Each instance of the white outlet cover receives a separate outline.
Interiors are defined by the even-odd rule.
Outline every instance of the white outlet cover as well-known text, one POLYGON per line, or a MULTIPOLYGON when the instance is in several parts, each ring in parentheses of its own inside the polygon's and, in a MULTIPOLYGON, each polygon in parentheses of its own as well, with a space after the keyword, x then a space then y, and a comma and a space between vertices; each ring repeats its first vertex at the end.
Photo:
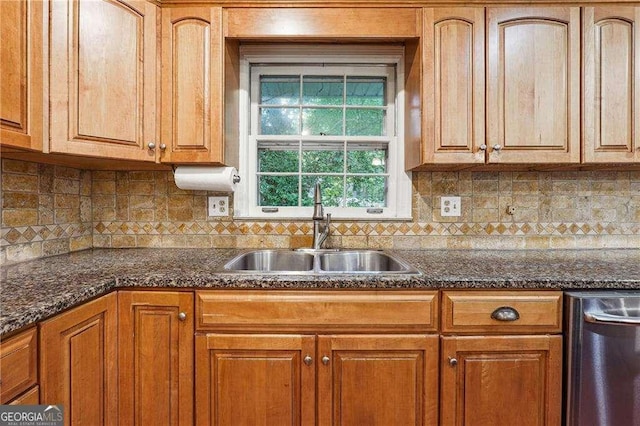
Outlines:
POLYGON ((229 196, 208 196, 208 217, 220 217, 229 216, 229 196))
POLYGON ((461 197, 457 196, 442 196, 441 199, 441 216, 446 217, 444 216, 455 217, 461 216, 461 197))

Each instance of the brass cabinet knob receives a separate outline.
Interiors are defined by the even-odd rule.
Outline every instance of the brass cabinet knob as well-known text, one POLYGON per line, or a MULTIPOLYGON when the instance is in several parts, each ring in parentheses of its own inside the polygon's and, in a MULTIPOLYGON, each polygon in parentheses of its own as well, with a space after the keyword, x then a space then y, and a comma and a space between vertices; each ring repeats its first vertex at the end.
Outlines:
POLYGON ((312 364, 313 360, 311 356, 307 355, 303 360, 305 364, 309 366, 310 365, 312 364))
POLYGON ((322 362, 324 365, 328 365, 330 361, 330 358, 326 355, 322 357, 322 362))
POLYGON ((493 144, 493 150, 496 151, 500 151, 502 148, 503 147, 499 144, 495 144, 494 146, 493 144))
POLYGON ((149 142, 148 145, 148 149, 150 150, 154 150, 156 146, 157 145, 153 142, 149 142))
POLYGON ((487 147, 487 145, 485 144, 483 144, 479 146, 479 150, 484 151, 486 151, 487 147))
POLYGON ((178 319, 181 321, 185 321, 187 317, 186 313, 184 312, 180 312, 178 315, 178 319))
POLYGON ((449 362, 450 366, 454 367, 457 366, 458 361, 457 360, 456 358, 452 357, 448 357, 449 362))

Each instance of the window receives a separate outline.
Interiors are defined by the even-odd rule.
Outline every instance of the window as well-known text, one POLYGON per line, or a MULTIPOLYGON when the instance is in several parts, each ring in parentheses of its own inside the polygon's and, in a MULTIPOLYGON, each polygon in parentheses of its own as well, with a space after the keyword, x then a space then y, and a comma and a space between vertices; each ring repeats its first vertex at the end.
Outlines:
POLYGON ((315 182, 321 182, 324 209, 336 218, 367 219, 410 218, 411 202, 411 177, 403 171, 402 120, 402 64, 402 47, 349 47, 345 46, 307 47, 280 46, 276 47, 244 46, 241 51, 241 119, 240 170, 243 180, 235 199, 236 217, 277 218, 311 218, 315 182))

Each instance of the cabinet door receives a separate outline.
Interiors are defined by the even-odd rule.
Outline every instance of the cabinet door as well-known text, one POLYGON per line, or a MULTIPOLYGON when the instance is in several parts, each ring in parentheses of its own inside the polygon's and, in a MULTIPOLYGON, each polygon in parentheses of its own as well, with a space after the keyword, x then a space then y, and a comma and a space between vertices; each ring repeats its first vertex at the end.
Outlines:
POLYGON ((485 163, 485 151, 481 149, 485 139, 484 74, 485 39, 484 8, 426 8, 423 16, 424 38, 423 70, 424 88, 423 116, 425 133, 423 152, 423 162, 439 164, 448 163, 485 163))
POLYGON ((0 146, 5 147, 14 147, 35 150, 42 150, 44 108, 43 97, 43 1, 0 1, 0 50, 0 146))
POLYGON ((440 404, 442 425, 460 425, 489 426, 515 424, 523 426, 559 426, 561 422, 562 382, 562 336, 480 336, 476 337, 442 337, 441 394, 440 404))
POLYGON ((334 336, 318 336, 318 425, 358 426, 363 424, 384 426, 399 425, 436 425, 438 416, 438 337, 425 335, 332 335, 334 336))
POLYGON ((222 7, 203 7, 201 8, 169 8, 162 11, 162 142, 166 147, 161 160, 182 163, 223 163, 223 98, 222 7))
POLYGON ((586 7, 583 11, 583 43, 584 95, 583 160, 587 163, 615 163, 640 162, 640 7, 604 7, 586 7))
POLYGON ((80 0, 76 1, 54 1, 51 5, 50 103, 52 112, 50 126, 50 152, 120 159, 155 161, 155 151, 149 148, 149 143, 156 143, 156 79, 159 74, 156 61, 157 7, 146 0, 80 0))
POLYGON ((56 316, 41 323, 40 334, 40 388, 42 404, 63 404, 65 425, 117 425, 118 400, 117 375, 117 303, 116 294, 112 293, 56 316))
POLYGON ((488 53, 487 104, 487 143, 490 163, 579 163, 580 156, 580 9, 576 7, 538 7, 534 8, 487 8, 488 53))
POLYGON ((209 334, 196 336, 196 424, 201 425, 229 426, 278 425, 315 425, 315 356, 315 337, 300 335, 272 335, 209 334))
POLYGON ((161 424, 168 425, 193 425, 193 348, 194 334, 193 293, 166 292, 131 292, 125 291, 118 294, 119 314, 119 390, 120 424, 131 425, 161 424))

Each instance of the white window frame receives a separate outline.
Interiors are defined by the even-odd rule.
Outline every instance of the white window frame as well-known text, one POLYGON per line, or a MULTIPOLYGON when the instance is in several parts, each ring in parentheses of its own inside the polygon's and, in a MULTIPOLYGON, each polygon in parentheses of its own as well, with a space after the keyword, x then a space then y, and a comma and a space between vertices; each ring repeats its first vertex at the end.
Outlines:
MULTIPOLYGON (((257 135, 257 123, 251 123, 252 107, 255 113, 259 100, 256 93, 251 94, 251 79, 257 80, 255 71, 259 68, 264 71, 264 65, 292 64, 280 70, 267 71, 271 74, 285 75, 289 72, 296 75, 306 66, 327 64, 365 66, 392 65, 395 69, 395 75, 392 82, 395 95, 392 112, 387 108, 386 123, 388 136, 379 139, 388 140, 387 189, 387 206, 382 208, 348 207, 325 207, 325 212, 332 214, 332 218, 358 220, 410 220, 412 194, 411 173, 404 171, 404 69, 403 65, 404 47, 398 46, 298 45, 245 45, 240 47, 240 87, 239 100, 240 106, 239 123, 240 127, 239 170, 242 179, 236 190, 234 198, 234 218, 249 219, 309 219, 314 207, 279 207, 276 213, 257 205, 257 148, 256 137, 266 141, 270 137, 266 135, 257 135)), ((344 137, 319 136, 317 141, 344 140, 344 137)), ((367 141, 375 141, 377 137, 361 137, 367 141)), ((326 75, 333 75, 331 68, 327 67, 326 75)), ((316 68, 312 75, 321 75, 316 68)), ((293 140, 297 141, 301 138, 294 135, 293 140)), ((305 137, 305 141, 314 139, 305 137)), ((279 141, 286 139, 280 136, 279 141)))

